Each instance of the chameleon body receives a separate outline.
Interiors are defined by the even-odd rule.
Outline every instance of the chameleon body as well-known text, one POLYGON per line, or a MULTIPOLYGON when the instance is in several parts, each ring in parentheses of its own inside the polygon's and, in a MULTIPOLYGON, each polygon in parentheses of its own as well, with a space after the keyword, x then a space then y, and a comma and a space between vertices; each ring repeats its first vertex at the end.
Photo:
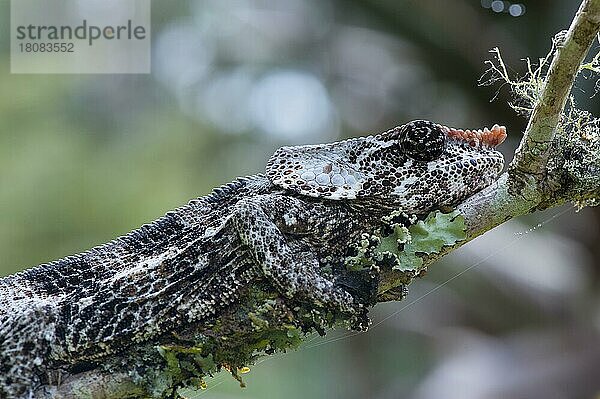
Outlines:
POLYGON ((359 240, 362 233, 375 231, 380 225, 381 218, 395 210, 421 215, 441 207, 451 207, 493 182, 503 167, 503 156, 491 147, 505 139, 505 129, 496 125, 491 130, 467 131, 453 129, 426 121, 414 121, 380 134, 328 144, 280 148, 269 161, 265 173, 238 179, 169 213, 155 221, 101 246, 0 279, 0 397, 9 399, 29 397, 44 375, 56 367, 97 360, 139 343, 155 342, 177 330, 180 325, 203 322, 238 300, 240 291, 258 278, 268 281, 283 297, 331 307, 351 316, 365 313, 365 306, 333 279, 320 272, 324 267, 342 264, 349 246, 359 240))

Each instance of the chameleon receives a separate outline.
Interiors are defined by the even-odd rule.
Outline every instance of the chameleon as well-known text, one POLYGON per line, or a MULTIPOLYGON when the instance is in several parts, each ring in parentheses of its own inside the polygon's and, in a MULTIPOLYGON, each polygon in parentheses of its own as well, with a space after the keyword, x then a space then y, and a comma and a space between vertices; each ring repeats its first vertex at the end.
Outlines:
POLYGON ((141 343, 159 342, 182 325, 203 322, 239 300, 241 290, 257 279, 265 279, 284 298, 332 308, 360 320, 354 328, 365 329, 366 304, 322 269, 342 264, 350 245, 360 240, 361 234, 374 231, 380 226, 382 218, 397 210, 416 215, 424 215, 435 209, 453 207, 492 183, 503 169, 504 157, 494 148, 506 138, 506 127, 495 125, 490 129, 462 130, 423 120, 416 120, 378 134, 326 144, 282 147, 271 156, 263 173, 237 179, 119 238, 81 253, 35 267, 0 279, 0 398, 12 399, 31 397, 45 374, 61 366, 99 360, 141 343))

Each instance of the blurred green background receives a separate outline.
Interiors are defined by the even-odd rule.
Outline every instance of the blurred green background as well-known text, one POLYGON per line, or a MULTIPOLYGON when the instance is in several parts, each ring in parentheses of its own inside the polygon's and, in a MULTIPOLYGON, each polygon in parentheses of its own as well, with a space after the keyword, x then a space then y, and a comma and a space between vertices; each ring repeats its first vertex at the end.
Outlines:
MULTIPOLYGON (((526 122, 508 107, 511 96, 506 87, 490 102, 499 87, 478 87, 491 47, 499 46, 516 76, 525 72, 521 58, 544 56, 554 33, 567 28, 580 2, 571 0, 508 1, 290 0, 213 0, 152 2, 152 75, 17 75, 9 73, 9 0, 0 1, 0 276, 100 244, 141 225, 237 176, 262 172, 267 158, 280 145, 322 142, 377 132, 419 117, 463 128, 506 124, 511 138, 502 148, 510 158, 526 122)), ((377 306, 373 313, 375 328, 359 336, 336 330, 324 338, 311 337, 299 351, 268 358, 245 375, 246 390, 223 372, 208 382, 208 390, 188 395, 195 398, 519 398, 600 398, 600 211, 588 208, 578 213, 566 206, 510 222, 476 240, 433 267, 427 277, 413 285, 407 301, 377 306)), ((584 75, 575 89, 580 105, 598 115, 599 105, 593 94, 594 80, 584 75)))

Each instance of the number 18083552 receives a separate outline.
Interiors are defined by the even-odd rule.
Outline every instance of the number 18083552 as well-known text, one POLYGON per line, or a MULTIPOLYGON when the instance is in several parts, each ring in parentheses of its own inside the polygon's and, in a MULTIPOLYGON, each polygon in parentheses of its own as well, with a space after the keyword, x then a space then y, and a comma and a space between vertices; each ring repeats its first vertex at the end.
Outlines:
POLYGON ((64 53, 68 52, 70 53, 74 52, 74 43, 44 43, 46 42, 39 43, 36 42, 32 43, 19 43, 19 48, 21 52, 28 52, 26 53, 35 52, 47 52, 64 53))

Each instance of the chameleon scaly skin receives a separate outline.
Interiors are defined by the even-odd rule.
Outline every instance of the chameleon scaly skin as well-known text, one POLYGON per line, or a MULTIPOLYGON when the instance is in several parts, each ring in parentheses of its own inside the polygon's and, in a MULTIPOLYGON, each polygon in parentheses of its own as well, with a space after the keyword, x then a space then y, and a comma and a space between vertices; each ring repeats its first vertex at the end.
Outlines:
POLYGON ((182 325, 208 320, 238 300, 240 291, 257 279, 266 279, 283 297, 329 307, 358 318, 366 312, 365 306, 333 280, 320 273, 321 269, 343 263, 347 248, 360 239, 362 233, 376 231, 383 217, 396 209, 420 216, 440 207, 452 207, 493 182, 503 167, 503 156, 491 147, 500 143, 506 135, 503 127, 474 131, 453 129, 426 121, 414 121, 380 134, 328 144, 280 148, 269 161, 265 173, 238 179, 167 214, 163 217, 107 244, 0 279, 0 397, 9 399, 29 397, 44 374, 60 366, 98 360, 140 343, 159 343, 182 325))

